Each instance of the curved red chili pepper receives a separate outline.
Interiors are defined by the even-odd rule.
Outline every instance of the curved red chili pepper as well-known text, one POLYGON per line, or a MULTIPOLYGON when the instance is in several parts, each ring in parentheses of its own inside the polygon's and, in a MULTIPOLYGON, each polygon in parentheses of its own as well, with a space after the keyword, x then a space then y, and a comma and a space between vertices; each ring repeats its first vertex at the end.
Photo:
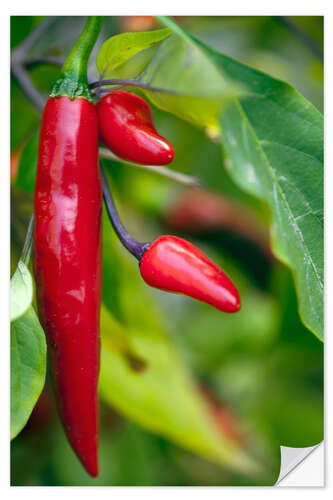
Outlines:
POLYGON ((201 251, 191 243, 177 236, 164 235, 155 240, 144 253, 140 261, 140 271, 145 282, 151 286, 165 291, 183 294, 207 303, 222 311, 230 313, 237 312, 240 308, 240 299, 237 289, 225 273, 201 251))
POLYGON ((132 238, 125 229, 119 218, 103 169, 101 168, 103 192, 107 210, 112 224, 121 242, 139 261, 141 275, 148 285, 165 291, 183 294, 207 303, 224 312, 233 313, 240 309, 240 298, 236 287, 224 272, 217 266, 201 251, 189 242, 179 237, 167 235, 159 237, 152 243, 141 243, 132 238))
POLYGON ((87 60, 97 37, 101 24, 100 19, 92 18, 88 22, 63 69, 63 79, 57 82, 44 110, 40 134, 38 164, 35 191, 35 213, 36 221, 34 238, 35 254, 34 268, 36 277, 39 315, 46 334, 52 374, 56 391, 58 410, 69 441, 86 470, 93 476, 98 475, 98 405, 97 386, 99 370, 99 316, 101 289, 101 211, 102 199, 101 184, 98 166, 98 127, 96 110, 89 93, 88 84, 84 85, 84 74, 76 81, 75 64, 79 65, 81 72, 85 73, 83 57, 87 60))
POLYGON ((110 93, 103 97, 97 105, 97 110, 101 139, 108 148, 118 156, 126 160, 141 164, 154 165, 166 165, 173 161, 174 157, 174 150, 170 143, 164 138, 158 134, 155 128, 152 113, 148 104, 140 97, 134 94, 124 91, 118 90, 110 93))

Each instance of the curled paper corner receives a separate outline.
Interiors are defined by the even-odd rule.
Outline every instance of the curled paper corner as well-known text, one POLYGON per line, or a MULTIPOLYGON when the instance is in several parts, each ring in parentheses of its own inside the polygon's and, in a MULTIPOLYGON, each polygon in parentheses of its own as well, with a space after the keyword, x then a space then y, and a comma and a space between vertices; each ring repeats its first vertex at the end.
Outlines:
POLYGON ((280 474, 275 484, 276 486, 294 469, 307 457, 316 449, 324 442, 322 442, 310 447, 301 448, 297 448, 284 446, 280 446, 281 458, 280 474))

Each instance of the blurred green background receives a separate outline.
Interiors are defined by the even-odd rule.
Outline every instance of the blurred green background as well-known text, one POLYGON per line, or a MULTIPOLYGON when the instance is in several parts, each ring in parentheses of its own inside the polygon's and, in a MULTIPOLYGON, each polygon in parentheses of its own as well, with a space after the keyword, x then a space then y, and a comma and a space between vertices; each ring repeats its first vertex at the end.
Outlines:
MULTIPOLYGON (((26 427, 11 444, 11 485, 220 485, 275 484, 279 470, 279 445, 299 447, 314 445, 323 439, 323 346, 302 324, 298 315, 294 285, 289 270, 274 259, 269 246, 269 214, 262 204, 240 190, 231 180, 223 167, 223 151, 201 131, 167 113, 153 108, 157 130, 174 145, 176 155, 172 169, 200 178, 204 190, 186 187, 150 172, 115 162, 103 160, 122 216, 130 232, 140 241, 148 241, 163 233, 177 234, 196 244, 227 271, 240 290, 244 307, 236 316, 227 315, 187 298, 152 290, 141 283, 133 258, 119 247, 108 220, 104 218, 103 291, 104 305, 120 325, 136 325, 149 329, 155 313, 167 336, 210 408, 216 423, 266 466, 259 478, 249 477, 185 449, 158 432, 154 433, 109 404, 107 377, 101 383, 100 477, 92 479, 85 473, 67 443, 54 408, 52 385, 48 376, 45 388, 26 427)), ((323 112, 323 17, 279 17, 177 17, 176 21, 215 49, 290 83, 319 109, 323 112)), ((12 203, 11 226, 12 247, 11 260, 12 272, 16 267, 32 207, 32 193, 25 167, 36 148, 36 134, 40 120, 39 112, 30 102, 16 80, 11 78, 11 153, 12 203), (20 153, 25 146, 24 162, 20 153)), ((65 58, 84 24, 82 17, 59 17, 31 51, 31 58, 50 56, 65 58)), ((100 42, 113 34, 158 28, 158 22, 149 16, 106 17, 100 42)), ((27 68, 33 83, 45 98, 59 72, 59 67, 48 64, 39 64, 27 68)), ((42 17, 14 16, 11 20, 11 46, 14 50, 40 22, 42 17)), ((140 372, 140 358, 133 347, 119 347, 120 354, 134 362, 133 372, 142 377, 149 365, 140 372)), ((97 76, 94 63, 98 49, 97 45, 91 58, 90 74, 97 76)))

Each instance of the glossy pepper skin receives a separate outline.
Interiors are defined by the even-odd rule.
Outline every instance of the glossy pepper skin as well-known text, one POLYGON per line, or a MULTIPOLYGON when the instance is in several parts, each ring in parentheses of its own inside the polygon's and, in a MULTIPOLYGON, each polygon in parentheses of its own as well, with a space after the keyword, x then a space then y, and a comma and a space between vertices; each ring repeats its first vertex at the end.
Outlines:
POLYGON ((97 388, 99 369, 99 317, 101 290, 101 221, 102 193, 98 162, 98 126, 95 105, 85 97, 70 98, 66 94, 48 98, 43 115, 40 135, 35 197, 35 224, 34 243, 35 253, 34 266, 36 279, 39 316, 47 338, 50 366, 56 393, 58 410, 67 436, 72 447, 85 468, 93 476, 98 475, 98 403, 97 388))
POLYGON ((148 285, 165 291, 183 294, 211 305, 222 311, 229 313, 237 312, 240 308, 240 299, 237 289, 227 275, 202 252, 190 242, 176 236, 164 235, 155 240, 143 254, 140 261, 140 271, 143 278, 148 285))
POLYGON ((100 134, 102 140, 105 145, 120 158, 140 164, 153 165, 166 165, 173 161, 174 157, 174 150, 170 143, 164 138, 158 134, 155 128, 152 113, 148 104, 140 97, 134 94, 120 90, 109 93, 100 100, 97 105, 97 110, 100 134))

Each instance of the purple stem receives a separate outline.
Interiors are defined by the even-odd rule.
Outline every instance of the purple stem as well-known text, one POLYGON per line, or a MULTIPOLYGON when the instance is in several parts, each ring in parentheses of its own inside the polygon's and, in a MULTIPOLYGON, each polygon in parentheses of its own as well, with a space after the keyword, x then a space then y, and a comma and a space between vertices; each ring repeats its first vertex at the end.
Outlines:
POLYGON ((139 242, 133 238, 127 231, 120 220, 119 215, 115 206, 114 202, 106 177, 104 170, 100 163, 100 169, 102 182, 103 194, 104 200, 109 217, 113 227, 119 239, 125 248, 139 261, 140 261, 143 254, 149 247, 152 244, 149 242, 143 243, 139 242))

